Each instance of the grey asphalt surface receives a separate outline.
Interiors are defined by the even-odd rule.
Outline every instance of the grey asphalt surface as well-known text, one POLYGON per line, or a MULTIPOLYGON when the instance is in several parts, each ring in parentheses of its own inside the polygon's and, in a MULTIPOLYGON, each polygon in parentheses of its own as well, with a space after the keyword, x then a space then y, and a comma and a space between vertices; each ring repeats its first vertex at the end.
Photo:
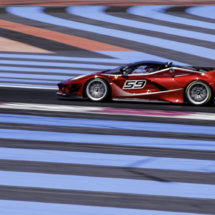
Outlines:
POLYGON ((192 106, 187 103, 182 104, 166 103, 160 103, 153 102, 149 103, 143 102, 124 102, 120 101, 104 102, 99 102, 95 103, 86 99, 76 99, 57 97, 56 94, 57 90, 46 90, 36 89, 14 88, 0 87, 1 91, 1 102, 16 102, 25 103, 48 104, 68 105, 85 106, 92 106, 103 107, 122 108, 140 109, 157 110, 176 111, 191 112, 200 112, 215 113, 215 104, 207 106, 192 106))
POLYGON ((135 195, 114 194, 110 193, 94 192, 74 191, 46 189, 22 188, 3 186, 5 187, 0 187, 1 192, 0 194, 0 198, 11 200, 19 200, 39 202, 71 204, 86 205, 123 208, 138 209, 158 210, 163 211, 174 211, 196 213, 203 213, 214 214, 214 201, 208 200, 195 200, 187 198, 166 197, 162 197, 156 196, 152 198, 151 196, 135 195), (12 198, 10 197, 15 196, 12 198))

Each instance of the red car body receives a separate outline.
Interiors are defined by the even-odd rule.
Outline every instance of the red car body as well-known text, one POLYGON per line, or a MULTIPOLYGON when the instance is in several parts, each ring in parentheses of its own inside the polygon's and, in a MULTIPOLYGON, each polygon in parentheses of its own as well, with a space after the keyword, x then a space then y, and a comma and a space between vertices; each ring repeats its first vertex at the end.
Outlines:
POLYGON ((102 79, 106 81, 110 87, 111 98, 117 100, 121 99, 126 100, 134 100, 157 101, 165 101, 175 103, 183 103, 185 100, 185 90, 189 84, 195 81, 201 81, 207 84, 211 87, 212 97, 215 93, 215 68, 196 67, 184 66, 175 66, 170 63, 150 62, 146 62, 138 62, 121 67, 117 68, 114 70, 105 71, 83 76, 76 78, 63 81, 58 84, 59 89, 58 96, 70 96, 74 95, 80 97, 86 97, 85 87, 88 82, 93 79, 98 78, 102 79), (157 66, 160 68, 157 70, 152 72, 138 73, 135 74, 123 72, 130 68, 135 68, 142 65, 157 66))

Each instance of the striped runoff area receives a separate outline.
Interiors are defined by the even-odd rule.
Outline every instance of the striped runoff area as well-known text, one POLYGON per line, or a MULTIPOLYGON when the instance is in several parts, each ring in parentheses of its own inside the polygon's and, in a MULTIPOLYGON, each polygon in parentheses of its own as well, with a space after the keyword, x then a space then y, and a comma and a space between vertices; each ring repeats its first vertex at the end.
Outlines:
POLYGON ((0 21, 0 59, 0 87, 7 87, 52 89, 57 90, 56 84, 60 81, 80 75, 87 74, 114 68, 121 65, 136 61, 148 60, 168 62, 172 61, 177 64, 210 66, 214 66, 215 46, 215 40, 214 36, 215 30, 214 14, 213 12, 214 6, 179 7, 168 5, 158 5, 152 6, 127 4, 132 6, 109 6, 93 5, 83 6, 83 1, 80 5, 51 7, 53 6, 16 7, 10 6, 2 7, 0 12, 2 15, 0 21))
POLYGON ((34 202, 36 203, 28 202, 21 202, 23 201, 18 202, 14 201, 0 200, 0 205, 6 214, 11 215, 17 213, 17 208, 18 208, 22 207, 26 209, 21 213, 24 215, 28 215, 32 213, 32 211, 35 211, 41 215, 45 215, 48 213, 55 215, 59 214, 59 210, 61 215, 66 215, 71 213, 71 212, 75 214, 82 214, 86 215, 90 214, 99 215, 103 214, 107 215, 112 214, 121 214, 130 215, 128 214, 137 215, 147 214, 150 215, 173 215, 171 214, 178 215, 193 215, 190 213, 184 213, 156 211, 146 210, 132 209, 128 209, 109 207, 104 207, 86 206, 74 205, 54 204, 50 203, 46 204, 40 203, 34 202))
MULTIPOLYGON (((55 214, 105 215, 120 214, 131 215, 135 214, 164 215, 183 215, 214 214, 215 196, 215 158, 214 154, 215 148, 215 141, 214 126, 186 124, 168 123, 168 116, 164 122, 147 122, 146 117, 138 121, 133 120, 125 121, 118 114, 113 121, 106 115, 100 115, 100 119, 96 119, 94 115, 88 114, 86 118, 79 118, 72 112, 66 117, 56 117, 53 112, 43 112, 32 110, 27 114, 0 113, 0 214, 55 214), (205 135, 210 135, 210 140, 204 139, 205 135)), ((9 108, 4 110, 14 110, 9 108)))

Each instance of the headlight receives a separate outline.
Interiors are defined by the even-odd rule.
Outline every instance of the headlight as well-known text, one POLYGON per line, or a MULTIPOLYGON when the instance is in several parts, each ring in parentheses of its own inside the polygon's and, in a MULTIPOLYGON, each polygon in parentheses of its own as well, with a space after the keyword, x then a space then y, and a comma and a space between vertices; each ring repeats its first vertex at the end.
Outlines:
POLYGON ((76 80, 83 77, 88 76, 86 75, 81 75, 79 76, 78 76, 74 78, 70 79, 72 80, 76 80))

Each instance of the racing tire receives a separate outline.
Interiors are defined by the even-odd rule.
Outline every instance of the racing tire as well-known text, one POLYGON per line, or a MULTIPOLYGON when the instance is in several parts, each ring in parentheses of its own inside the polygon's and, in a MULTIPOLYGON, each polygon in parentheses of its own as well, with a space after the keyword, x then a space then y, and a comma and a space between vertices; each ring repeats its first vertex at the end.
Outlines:
POLYGON ((92 101, 97 101, 97 102, 101 101, 105 101, 105 100, 109 99, 110 94, 110 90, 109 86, 105 80, 98 78, 97 78, 90 80, 87 84, 85 90, 86 90, 86 94, 88 98, 92 101))
POLYGON ((212 91, 209 85, 206 83, 202 81, 194 81, 189 84, 186 89, 185 94, 186 97, 188 102, 193 105, 199 106, 203 105, 210 104, 213 98, 212 95, 212 91))

